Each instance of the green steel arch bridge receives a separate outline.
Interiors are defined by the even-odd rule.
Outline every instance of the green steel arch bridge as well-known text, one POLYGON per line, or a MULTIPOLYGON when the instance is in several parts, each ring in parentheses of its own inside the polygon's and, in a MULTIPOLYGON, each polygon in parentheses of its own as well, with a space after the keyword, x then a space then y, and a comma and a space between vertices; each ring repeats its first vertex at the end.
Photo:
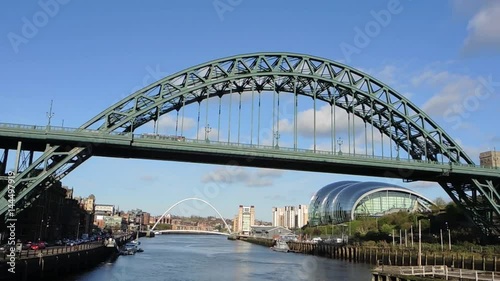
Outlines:
POLYGON ((186 69, 155 82, 133 93, 100 113, 78 128, 30 125, 0 124, 0 175, 5 175, 0 180, 0 213, 6 220, 29 206, 47 188, 64 177, 92 156, 167 160, 322 172, 397 178, 407 181, 428 181, 438 183, 458 205, 462 206, 471 220, 487 235, 500 236, 500 200, 499 191, 500 175, 499 170, 477 166, 454 139, 425 113, 409 100, 384 83, 354 68, 329 60, 308 55, 287 53, 253 53, 215 60, 186 69), (163 134, 160 128, 163 121, 175 127, 175 133, 163 134), (7 172, 7 161, 10 154, 15 154, 13 171, 7 172), (152 123, 153 131, 147 132, 152 123))

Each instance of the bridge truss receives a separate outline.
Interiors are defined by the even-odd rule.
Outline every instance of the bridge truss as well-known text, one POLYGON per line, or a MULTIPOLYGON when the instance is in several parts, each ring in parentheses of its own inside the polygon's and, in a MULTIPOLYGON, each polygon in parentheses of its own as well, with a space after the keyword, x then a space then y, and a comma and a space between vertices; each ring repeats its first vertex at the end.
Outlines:
MULTIPOLYGON (((394 147, 397 160, 401 157, 419 161, 420 165, 413 171, 403 171, 397 176, 408 181, 426 180, 438 183, 481 229, 487 235, 500 235, 500 222, 495 219, 500 215, 498 186, 500 176, 487 177, 479 175, 468 178, 454 176, 453 168, 457 165, 474 165, 472 160, 455 141, 424 112, 402 95, 378 80, 360 71, 339 63, 308 55, 285 53, 256 53, 220 59, 189 68, 164 78, 132 94, 103 111, 81 126, 79 131, 92 130, 111 135, 132 133, 150 122, 154 123, 156 135, 160 117, 172 114, 176 116, 176 136, 183 137, 184 111, 191 105, 197 108, 197 139, 199 133, 202 104, 206 106, 205 139, 209 142, 209 100, 215 109, 210 115, 217 124, 217 141, 220 141, 221 121, 228 122, 228 144, 235 136, 233 126, 237 123, 237 143, 242 143, 241 128, 250 136, 248 143, 260 145, 263 127, 260 114, 262 105, 273 105, 267 112, 272 112, 270 133, 272 140, 271 145, 278 147, 284 124, 280 115, 280 97, 284 98, 285 93, 291 95, 291 118, 288 128, 290 146, 298 152, 302 129, 299 102, 311 102, 313 112, 308 121, 312 131, 307 131, 311 139, 310 148, 315 152, 319 152, 321 136, 329 135, 332 155, 349 154, 359 154, 359 136, 364 137, 365 154, 390 153, 392 159, 394 147), (438 177, 420 177, 418 171, 424 171, 431 163, 449 163, 449 169, 445 169, 438 177), (251 114, 242 115, 242 99, 251 97, 251 114), (330 118, 317 114, 320 107, 329 107, 330 118), (341 136, 347 137, 347 149, 341 150, 341 136), (223 97, 230 97, 229 106, 222 107, 223 97), (330 130, 325 134, 320 127, 329 122, 330 130), (263 103, 265 92, 272 93, 272 98, 263 103), (241 126, 242 120, 250 120, 250 126, 241 126), (233 97, 238 104, 231 114, 233 97), (223 108, 229 111, 227 116, 222 116, 223 108), (259 113, 257 122, 254 115, 255 111, 259 113), (337 128, 342 121, 344 128, 337 128), (378 147, 374 147, 377 142, 383 143, 378 147)), ((17 194, 16 207, 20 210, 30 205, 42 191, 61 179, 93 155, 96 146, 87 142, 51 145, 43 147, 24 146, 18 143, 13 183, 17 194), (33 159, 34 151, 43 151, 39 158, 33 159)), ((8 194, 4 187, 0 201, 1 214, 6 214, 8 194)), ((5 175, 7 154, 7 146, 2 156, 0 168, 5 175)), ((2 186, 8 186, 5 178, 2 186)))

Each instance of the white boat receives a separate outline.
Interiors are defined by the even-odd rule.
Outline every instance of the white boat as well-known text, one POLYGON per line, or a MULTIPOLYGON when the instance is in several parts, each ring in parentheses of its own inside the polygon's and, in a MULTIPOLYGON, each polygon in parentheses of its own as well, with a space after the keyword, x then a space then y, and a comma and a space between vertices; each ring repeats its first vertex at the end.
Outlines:
POLYGON ((142 252, 144 251, 143 249, 138 247, 138 245, 141 243, 136 241, 131 241, 122 246, 122 248, 120 252, 123 255, 133 255, 138 252, 142 252))
POLYGON ((158 231, 155 231, 154 234, 156 235, 160 235, 162 233, 158 231))
POLYGON ((271 248, 272 250, 280 252, 289 252, 290 250, 289 246, 288 245, 285 241, 281 240, 277 240, 275 245, 272 247, 271 248))
POLYGON ((112 248, 116 247, 116 243, 115 239, 114 239, 110 237, 111 238, 109 238, 105 240, 104 239, 104 244, 106 247, 110 247, 112 248))

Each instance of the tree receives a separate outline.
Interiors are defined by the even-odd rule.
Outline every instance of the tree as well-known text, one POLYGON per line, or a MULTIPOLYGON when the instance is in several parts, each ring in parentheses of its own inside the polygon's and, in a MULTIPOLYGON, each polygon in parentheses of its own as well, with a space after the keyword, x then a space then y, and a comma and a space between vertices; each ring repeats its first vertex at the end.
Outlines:
POLYGON ((444 209, 445 209, 448 204, 442 197, 439 197, 434 200, 434 204, 431 208, 433 212, 440 211, 444 209))
POLYGON ((158 230, 171 230, 172 228, 171 224, 158 224, 155 229, 158 230))

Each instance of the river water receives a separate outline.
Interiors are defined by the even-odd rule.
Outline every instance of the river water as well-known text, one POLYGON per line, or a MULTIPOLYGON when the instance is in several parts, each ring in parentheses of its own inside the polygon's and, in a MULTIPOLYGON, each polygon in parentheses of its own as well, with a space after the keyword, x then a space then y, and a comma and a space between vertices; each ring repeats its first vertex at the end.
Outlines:
POLYGON ((64 278, 63 281, 83 281, 98 280, 115 281, 132 280, 136 281, 153 280, 248 280, 337 280, 369 281, 371 277, 369 265, 349 263, 345 261, 335 260, 300 254, 275 252, 266 247, 241 241, 229 241, 225 236, 211 235, 159 235, 154 238, 141 238, 141 247, 145 251, 131 256, 121 256, 113 262, 105 263, 89 271, 73 276, 64 278))

